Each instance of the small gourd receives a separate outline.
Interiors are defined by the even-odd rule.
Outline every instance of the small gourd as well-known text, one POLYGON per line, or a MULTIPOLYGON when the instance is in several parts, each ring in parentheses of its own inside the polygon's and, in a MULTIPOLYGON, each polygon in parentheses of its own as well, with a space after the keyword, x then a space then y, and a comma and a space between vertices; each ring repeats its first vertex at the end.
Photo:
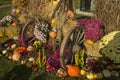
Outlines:
POLYGON ((51 25, 54 25, 56 23, 56 19, 54 17, 51 21, 51 25))
POLYGON ((27 51, 32 51, 33 49, 33 47, 32 46, 28 46, 27 49, 27 51))
POLYGON ((98 76, 95 78, 99 79, 102 79, 103 78, 103 74, 101 73, 97 73, 96 75, 98 76))
POLYGON ((15 11, 18 15, 20 13, 20 9, 16 9, 15 11))
POLYGON ((86 75, 87 79, 91 80, 94 79, 94 74, 93 73, 89 73, 86 75))
POLYGON ((17 23, 15 22, 14 21, 11 25, 14 27, 17 27, 17 23))
POLYGON ((78 66, 72 65, 67 65, 68 76, 69 75, 71 77, 79 77, 80 73, 80 68, 78 66))
POLYGON ((3 50, 2 53, 5 54, 7 53, 7 50, 3 50))
POLYGON ((57 33, 53 31, 52 30, 49 34, 50 37, 54 39, 56 37, 57 33))
POLYGON ((85 75, 86 73, 87 72, 83 69, 80 70, 80 75, 85 75))
POLYGON ((19 61, 21 56, 19 53, 16 53, 12 55, 12 60, 15 61, 19 61))
POLYGON ((103 75, 106 77, 110 77, 111 76, 111 72, 108 70, 106 69, 102 71, 103 75))
POLYGON ((119 72, 115 71, 111 71, 111 75, 117 77, 119 77, 119 72))
POLYGON ((20 53, 21 54, 25 54, 26 52, 26 48, 21 46, 16 48, 15 47, 13 54, 20 53))
POLYGON ((91 45, 95 43, 91 40, 89 39, 88 39, 87 41, 86 39, 86 44, 91 45))
POLYGON ((58 70, 56 74, 58 77, 66 77, 67 76, 67 72, 61 68, 59 69, 58 70))
POLYGON ((69 10, 68 9, 67 14, 70 18, 74 18, 75 17, 73 11, 69 10))

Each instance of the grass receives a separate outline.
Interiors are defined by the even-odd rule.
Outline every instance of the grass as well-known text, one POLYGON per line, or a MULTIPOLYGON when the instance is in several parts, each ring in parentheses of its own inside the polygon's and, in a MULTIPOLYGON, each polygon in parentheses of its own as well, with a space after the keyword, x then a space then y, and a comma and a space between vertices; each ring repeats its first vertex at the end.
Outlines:
POLYGON ((12 7, 3 7, 5 8, 0 8, 0 19, 1 19, 5 16, 9 14, 10 14, 11 8, 12 7))
MULTIPOLYGON (((9 60, 5 57, 0 57, 0 80, 77 80, 74 78, 69 77, 65 78, 60 78, 55 75, 55 72, 51 72, 37 71, 31 71, 33 70, 25 65, 22 65, 17 62, 16 62, 9 60)), ((81 79, 76 79, 79 80, 81 79)))
POLYGON ((5 4, 10 4, 12 0, 0 0, 0 5, 5 4))
MULTIPOLYGON (((0 8, 0 19, 1 19, 6 15, 10 14, 11 7, 2 7, 4 8, 0 8)), ((11 0, 0 0, 0 5, 4 5, 12 3, 11 2, 11 0)))

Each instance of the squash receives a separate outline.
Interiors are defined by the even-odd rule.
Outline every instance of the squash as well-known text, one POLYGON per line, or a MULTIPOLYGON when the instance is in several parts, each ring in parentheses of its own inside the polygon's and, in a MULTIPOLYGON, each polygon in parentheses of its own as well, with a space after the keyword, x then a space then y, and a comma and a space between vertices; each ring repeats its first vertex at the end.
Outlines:
POLYGON ((91 45, 95 43, 91 40, 89 39, 88 39, 86 40, 86 44, 91 45))
POLYGON ((66 77, 67 76, 67 72, 61 68, 59 69, 58 70, 56 74, 58 77, 66 77))
POLYGON ((86 75, 87 79, 91 80, 94 79, 94 74, 93 73, 89 73, 86 75))
POLYGON ((67 14, 70 18, 74 18, 75 17, 73 11, 69 10, 68 9, 67 14))
POLYGON ((14 27, 18 26, 17 25, 16 21, 15 23, 14 21, 11 25, 14 27))
POLYGON ((111 71, 111 75, 117 77, 119 77, 119 72, 115 71, 111 71))
POLYGON ((110 77, 111 76, 111 72, 108 70, 106 69, 102 71, 102 72, 105 78, 106 77, 110 77))
POLYGON ((102 79, 103 78, 103 74, 102 73, 98 73, 95 75, 97 75, 96 79, 102 79))
POLYGON ((54 17, 51 21, 51 25, 54 25, 56 23, 56 19, 54 17))
POLYGON ((53 31, 52 30, 49 34, 50 37, 54 39, 56 37, 57 33, 53 31))
POLYGON ((72 65, 67 65, 67 71, 69 76, 72 77, 79 77, 80 73, 80 68, 78 66, 72 65))
POLYGON ((87 72, 83 69, 80 70, 80 75, 85 75, 86 73, 87 72))
POLYGON ((19 53, 14 54, 12 56, 12 60, 15 61, 19 61, 21 56, 19 53))
POLYGON ((16 48, 15 48, 13 52, 13 54, 19 53, 24 54, 25 54, 27 50, 25 49, 27 48, 21 46, 16 48))
POLYGON ((15 11, 18 15, 20 13, 20 9, 16 9, 15 11))

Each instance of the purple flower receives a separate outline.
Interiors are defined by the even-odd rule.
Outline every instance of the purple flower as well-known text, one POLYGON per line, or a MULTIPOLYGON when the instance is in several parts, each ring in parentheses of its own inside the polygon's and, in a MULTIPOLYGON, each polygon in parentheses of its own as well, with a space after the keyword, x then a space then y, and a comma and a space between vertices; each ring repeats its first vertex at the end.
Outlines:
POLYGON ((77 20, 77 23, 85 28, 85 37, 86 39, 90 39, 94 41, 95 41, 99 40, 100 36, 103 34, 103 29, 101 29, 102 24, 103 25, 101 21, 97 19, 79 19, 81 20, 77 20))

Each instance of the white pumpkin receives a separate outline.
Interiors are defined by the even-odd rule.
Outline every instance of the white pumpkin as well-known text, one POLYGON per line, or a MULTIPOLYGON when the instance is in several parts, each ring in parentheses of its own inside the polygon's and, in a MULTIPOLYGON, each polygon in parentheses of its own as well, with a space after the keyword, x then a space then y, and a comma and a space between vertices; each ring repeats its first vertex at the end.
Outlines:
POLYGON ((111 76, 111 72, 108 70, 106 69, 102 71, 103 75, 106 77, 110 77, 111 76))

